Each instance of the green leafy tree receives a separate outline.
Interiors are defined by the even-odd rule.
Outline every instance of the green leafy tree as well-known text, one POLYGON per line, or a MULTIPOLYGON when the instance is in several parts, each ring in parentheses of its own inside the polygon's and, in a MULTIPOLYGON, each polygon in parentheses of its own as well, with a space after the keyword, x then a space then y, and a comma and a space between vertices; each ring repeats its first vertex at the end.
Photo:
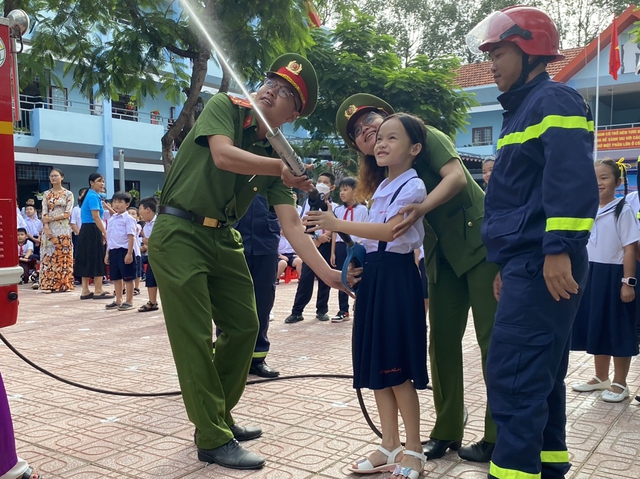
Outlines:
MULTIPOLYGON (((207 63, 211 57, 211 47, 203 34, 194 28, 188 15, 179 9, 179 3, 163 0, 6 0, 3 5, 4 9, 22 8, 32 16, 35 29, 30 51, 21 57, 21 78, 26 84, 36 77, 49 79, 52 84, 61 84, 61 79, 55 73, 61 58, 65 60, 62 76, 71 76, 74 86, 87 98, 117 98, 123 94, 132 95, 140 107, 145 98, 163 96, 174 104, 184 103, 181 112, 162 139, 162 155, 165 172, 169 169, 173 160, 172 148, 174 141, 184 137, 195 121, 195 107, 207 74, 207 63)), ((301 0, 240 1, 232 0, 201 0, 193 4, 198 16, 219 41, 227 61, 250 82, 258 81, 274 58, 285 51, 303 51, 311 44, 305 2, 301 0)), ((227 91, 231 82, 229 72, 224 70, 220 91, 227 91)), ((42 82, 43 90, 49 85, 42 82)))
POLYGON ((308 57, 317 69, 319 77, 320 96, 316 110, 312 116, 298 121, 298 125, 313 133, 313 139, 322 142, 317 144, 337 143, 342 148, 337 160, 347 162, 352 158, 345 148, 335 129, 335 120, 337 109, 345 98, 355 93, 366 92, 388 100, 397 110, 411 113, 421 117, 427 123, 451 135, 465 124, 468 108, 475 102, 469 95, 459 90, 455 84, 455 70, 460 66, 454 57, 431 59, 423 55, 416 55, 404 67, 395 50, 395 40, 375 27, 373 17, 355 11, 353 19, 344 17, 331 32, 319 29, 311 32, 316 44, 309 49, 308 57))
POLYGON ((542 9, 552 17, 558 27, 561 38, 561 48, 567 48, 583 46, 588 44, 612 22, 614 14, 619 16, 630 4, 629 0, 533 0, 529 3, 542 9))
POLYGON ((379 28, 396 39, 395 49, 405 66, 416 54, 424 54, 431 58, 450 55, 456 55, 462 62, 480 61, 483 57, 472 54, 466 47, 465 36, 476 24, 492 12, 517 4, 537 6, 548 13, 557 24, 561 38, 561 48, 568 48, 586 45, 611 22, 614 13, 620 15, 629 5, 628 0, 518 0, 423 0, 319 0, 330 20, 335 24, 340 18, 352 16, 353 9, 358 7, 373 17, 374 27, 379 28))

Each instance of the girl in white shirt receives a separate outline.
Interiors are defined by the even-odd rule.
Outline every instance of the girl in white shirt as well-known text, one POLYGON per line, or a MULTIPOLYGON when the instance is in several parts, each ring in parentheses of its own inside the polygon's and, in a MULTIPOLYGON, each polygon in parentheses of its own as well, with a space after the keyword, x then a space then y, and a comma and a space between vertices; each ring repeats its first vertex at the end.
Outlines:
POLYGON ((626 380, 632 357, 638 354, 638 345, 635 332, 635 295, 636 245, 640 235, 634 213, 623 197, 615 199, 615 191, 624 176, 625 196, 627 191, 627 181, 624 165, 618 165, 612 160, 599 160, 595 163, 600 199, 600 205, 587 247, 589 259, 589 274, 587 284, 573 328, 571 342, 571 350, 585 351, 594 355, 595 377, 586 383, 572 385, 573 390, 583 392, 602 390, 602 400, 609 402, 621 402, 630 395, 626 380), (614 356, 614 376, 612 383, 609 378, 610 357, 614 356))
POLYGON ((426 197, 426 188, 412 167, 415 159, 426 152, 426 129, 421 120, 410 115, 398 114, 387 117, 379 128, 374 152, 378 168, 388 169, 388 177, 381 182, 373 195, 367 223, 336 219, 332 212, 310 211, 304 222, 318 229, 344 232, 361 238, 367 252, 366 260, 356 299, 353 339, 353 358, 354 388, 373 388, 380 416, 382 431, 382 442, 377 451, 353 464, 350 469, 355 473, 394 472, 392 477, 417 479, 426 461, 420 440, 420 409, 416 389, 425 389, 428 382, 426 366, 426 323, 420 275, 414 259, 413 251, 422 245, 424 234, 422 221, 418 221, 402 236, 394 240, 392 228, 405 218, 397 212, 408 204, 421 203, 426 197), (398 410, 402 416, 406 433, 406 448, 402 450, 398 426, 398 410))

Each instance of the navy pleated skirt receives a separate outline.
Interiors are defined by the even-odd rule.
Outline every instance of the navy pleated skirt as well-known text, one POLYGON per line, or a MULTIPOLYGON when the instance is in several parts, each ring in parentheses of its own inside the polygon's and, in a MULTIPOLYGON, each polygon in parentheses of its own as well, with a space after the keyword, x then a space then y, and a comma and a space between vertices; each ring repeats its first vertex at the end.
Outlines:
POLYGON ((574 323, 571 340, 571 349, 575 351, 585 351, 590 354, 620 357, 630 357, 638 354, 638 346, 635 325, 635 300, 629 303, 623 303, 620 298, 621 282, 623 275, 623 266, 590 262, 587 285, 574 323))
POLYGON ((425 389, 428 382, 426 362, 427 346, 426 321, 420 274, 415 262, 413 253, 403 254, 384 252, 367 253, 362 279, 356 299, 352 349, 353 357, 354 388, 382 389, 402 384, 408 380, 412 380, 416 389, 425 389))

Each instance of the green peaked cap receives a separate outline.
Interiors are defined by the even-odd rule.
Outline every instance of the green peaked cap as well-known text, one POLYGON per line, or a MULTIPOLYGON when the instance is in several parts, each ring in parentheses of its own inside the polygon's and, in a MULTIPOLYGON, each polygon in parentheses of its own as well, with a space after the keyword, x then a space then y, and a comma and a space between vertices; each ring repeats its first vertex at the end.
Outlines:
POLYGON ((347 145, 354 149, 358 149, 354 141, 350 138, 349 134, 353 129, 355 122, 361 115, 370 111, 379 111, 388 115, 395 114, 394 109, 385 101, 373 95, 365 93, 358 93, 347 98, 339 107, 336 116, 336 127, 347 145))
POLYGON ((318 81, 316 71, 310 62, 305 58, 298 54, 292 53, 286 53, 277 58, 272 64, 267 75, 269 77, 277 76, 285 80, 292 85, 295 91, 297 92, 303 106, 299 116, 303 117, 308 116, 314 111, 317 104, 318 94, 318 81))

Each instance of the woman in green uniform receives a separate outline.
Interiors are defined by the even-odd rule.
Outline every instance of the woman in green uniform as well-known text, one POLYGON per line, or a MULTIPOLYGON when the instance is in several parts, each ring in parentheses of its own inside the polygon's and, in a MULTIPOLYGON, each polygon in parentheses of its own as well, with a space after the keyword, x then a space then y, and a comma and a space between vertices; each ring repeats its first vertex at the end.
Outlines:
POLYGON ((291 189, 283 184, 281 176, 289 183, 305 188, 311 183, 292 176, 265 139, 269 126, 275 127, 312 113, 317 100, 317 77, 311 64, 300 55, 287 54, 276 59, 255 97, 257 105, 269 125, 256 116, 250 106, 219 92, 210 100, 182 144, 164 185, 157 218, 149 244, 149 259, 159 287, 165 320, 187 414, 196 427, 196 440, 199 460, 237 469, 259 469, 265 464, 263 458, 240 447, 237 442, 261 436, 261 428, 237 426, 230 412, 243 394, 259 329, 253 286, 244 255, 241 234, 231 227, 244 215, 256 194, 260 193, 277 214, 285 235, 298 254, 326 284, 342 289, 339 272, 330 268, 320 255, 302 226, 295 208, 291 189), (212 319, 223 332, 217 339, 215 356, 211 348, 213 333, 212 319))
MULTIPOLYGON (((414 167, 426 186, 428 194, 423 203, 406 207, 399 212, 406 214, 406 218, 396 227, 395 236, 401 236, 416 220, 424 215, 429 227, 425 228, 425 260, 429 282, 430 309, 429 313, 430 329, 429 349, 434 398, 437 420, 423 451, 429 460, 442 457, 447 449, 458 450, 463 459, 481 462, 489 462, 496 438, 496 429, 487 407, 485 414, 484 438, 479 442, 461 448, 464 430, 464 416, 462 340, 466 327, 469 308, 473 311, 475 333, 481 352, 483 371, 497 304, 493 294, 492 285, 498 271, 498 266, 486 262, 486 250, 480 236, 483 214, 484 194, 462 163, 449 137, 433 127, 427 127, 427 150, 426 161, 420 161, 414 167)), ((376 143, 377 129, 383 118, 395 112, 388 103, 372 95, 361 93, 347 98, 338 109, 336 120, 337 128, 347 144, 358 151, 360 171, 375 163, 373 149, 376 143)), ((371 189, 361 182, 364 191, 371 189)))

